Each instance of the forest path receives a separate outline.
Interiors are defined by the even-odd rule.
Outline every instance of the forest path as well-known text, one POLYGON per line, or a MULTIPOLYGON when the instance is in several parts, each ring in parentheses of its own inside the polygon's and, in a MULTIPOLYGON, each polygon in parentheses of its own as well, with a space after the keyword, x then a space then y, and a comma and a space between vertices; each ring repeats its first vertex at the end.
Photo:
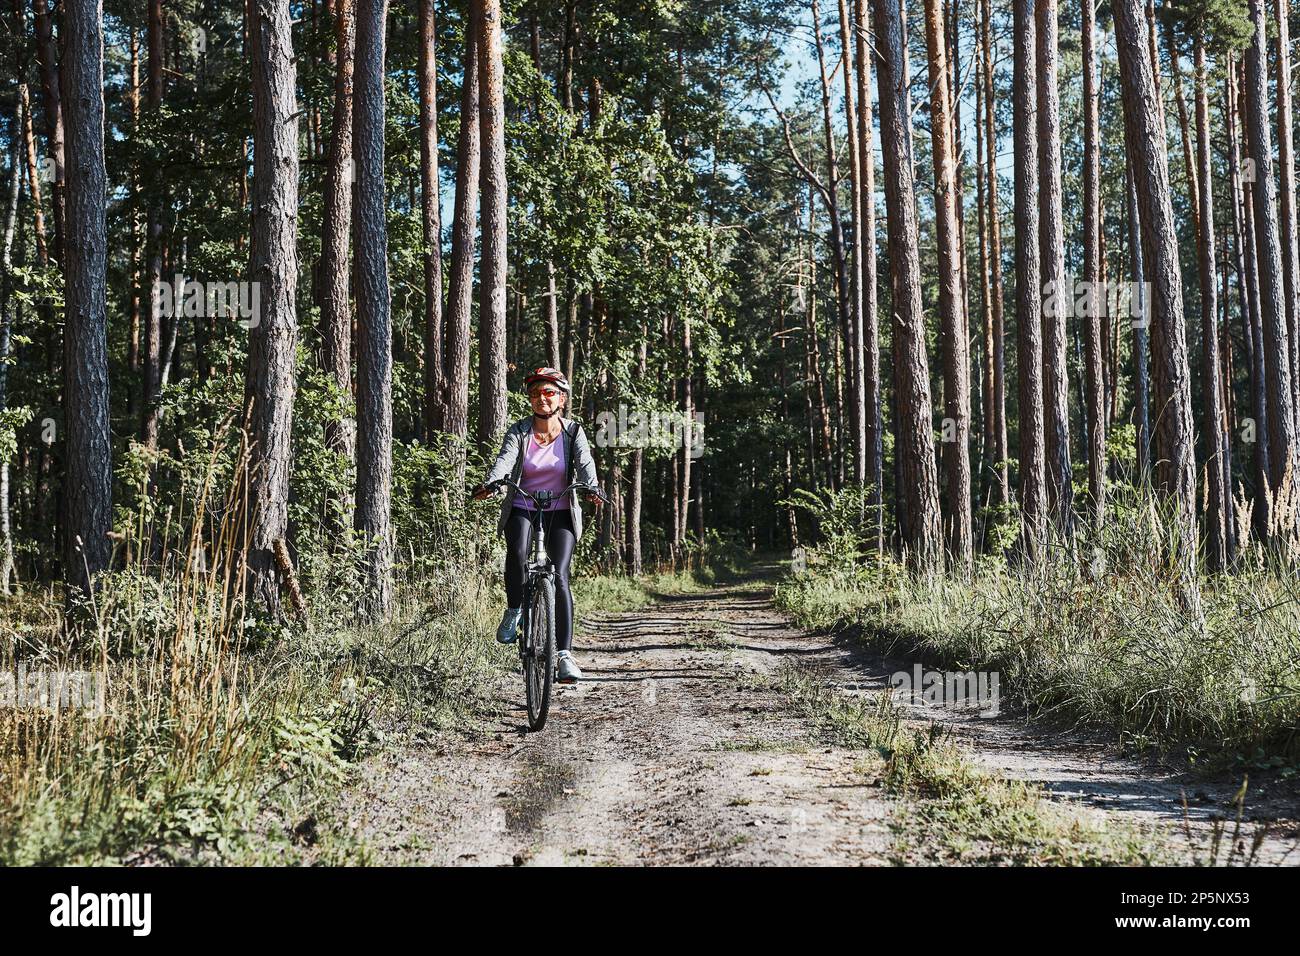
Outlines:
MULTIPOLYGON (((558 686, 547 725, 541 733, 527 733, 520 678, 512 674, 492 691, 501 715, 498 726, 469 739, 455 733, 371 758, 344 800, 345 816, 383 864, 887 864, 900 858, 890 820, 900 804, 880 786, 878 773, 863 773, 864 751, 827 746, 772 678, 791 662, 850 694, 880 694, 894 672, 911 669, 912 663, 871 655, 844 639, 798 629, 772 605, 771 566, 738 583, 684 594, 660 595, 652 606, 621 614, 584 614, 575 653, 586 679, 573 687, 558 686)), ((1110 748, 1075 734, 1050 732, 1006 714, 986 720, 955 710, 908 704, 907 717, 948 724, 981 766, 1006 776, 1038 782, 1081 814, 1114 815, 1146 825, 1177 824, 1174 839, 1182 840, 1182 791, 1188 790, 1192 838, 1204 843, 1215 812, 1222 813, 1233 795, 1231 784, 1187 783, 1170 773, 1117 758, 1110 748)), ((1261 856, 1267 862, 1300 863, 1294 823, 1275 826, 1261 856)), ((1262 815, 1295 818, 1295 806, 1273 804, 1262 815)), ((907 847, 909 861, 925 862, 925 848, 907 847)))

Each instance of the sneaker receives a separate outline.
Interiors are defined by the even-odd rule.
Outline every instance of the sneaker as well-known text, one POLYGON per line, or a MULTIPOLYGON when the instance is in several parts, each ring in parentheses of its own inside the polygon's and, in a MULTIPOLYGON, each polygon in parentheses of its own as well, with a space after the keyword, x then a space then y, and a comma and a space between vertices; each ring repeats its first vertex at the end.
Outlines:
POLYGON ((582 673, 573 658, 571 651, 564 650, 558 652, 557 657, 558 679, 560 683, 573 684, 582 679, 582 673))
POLYGON ((517 638, 517 634, 522 616, 522 608, 507 608, 504 613, 495 638, 499 643, 508 645, 514 643, 517 638))

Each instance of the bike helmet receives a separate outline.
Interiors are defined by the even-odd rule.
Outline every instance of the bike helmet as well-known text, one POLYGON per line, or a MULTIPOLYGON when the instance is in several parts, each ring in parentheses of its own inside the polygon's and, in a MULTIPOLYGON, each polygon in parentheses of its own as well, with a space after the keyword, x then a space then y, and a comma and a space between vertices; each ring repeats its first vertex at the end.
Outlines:
POLYGON ((529 390, 533 384, 540 382, 550 382, 567 395, 571 394, 571 387, 566 377, 557 369, 549 367, 539 367, 524 378, 524 390, 529 390))

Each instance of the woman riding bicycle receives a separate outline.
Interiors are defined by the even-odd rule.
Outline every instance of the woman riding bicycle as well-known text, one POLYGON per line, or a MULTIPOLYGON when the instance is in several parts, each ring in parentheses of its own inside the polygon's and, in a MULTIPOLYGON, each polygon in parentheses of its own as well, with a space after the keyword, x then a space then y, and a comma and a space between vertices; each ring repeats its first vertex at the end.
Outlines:
MULTIPOLYGON (((576 481, 591 490, 582 496, 596 508, 601 502, 595 467, 588 441, 580 424, 562 416, 572 388, 559 370, 543 366, 526 377, 525 382, 533 413, 507 429, 498 455, 484 482, 473 490, 473 497, 481 501, 497 493, 497 483, 508 478, 531 494, 561 491, 576 481)), ((555 607, 558 681, 572 684, 583 677, 572 655, 573 605, 569 582, 569 568, 573 550, 582 532, 582 512, 577 491, 549 503, 542 517, 546 551, 555 568, 555 607)), ((497 632, 497 640, 503 644, 514 643, 522 614, 531 525, 537 509, 533 502, 518 493, 508 493, 503 503, 497 532, 506 534, 505 586, 508 603, 497 632)))

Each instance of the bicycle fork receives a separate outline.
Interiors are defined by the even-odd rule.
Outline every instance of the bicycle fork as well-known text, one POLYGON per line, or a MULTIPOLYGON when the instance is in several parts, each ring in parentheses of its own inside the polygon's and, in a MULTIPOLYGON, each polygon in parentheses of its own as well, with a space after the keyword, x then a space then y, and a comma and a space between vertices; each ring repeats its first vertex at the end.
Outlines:
POLYGON ((552 571, 550 560, 545 548, 544 511, 538 510, 536 520, 536 525, 531 552, 525 571, 525 591, 524 612, 522 624, 523 638, 518 644, 522 663, 527 663, 526 658, 534 653, 531 637, 532 616, 531 611, 536 589, 541 586, 543 578, 549 577, 552 571))

